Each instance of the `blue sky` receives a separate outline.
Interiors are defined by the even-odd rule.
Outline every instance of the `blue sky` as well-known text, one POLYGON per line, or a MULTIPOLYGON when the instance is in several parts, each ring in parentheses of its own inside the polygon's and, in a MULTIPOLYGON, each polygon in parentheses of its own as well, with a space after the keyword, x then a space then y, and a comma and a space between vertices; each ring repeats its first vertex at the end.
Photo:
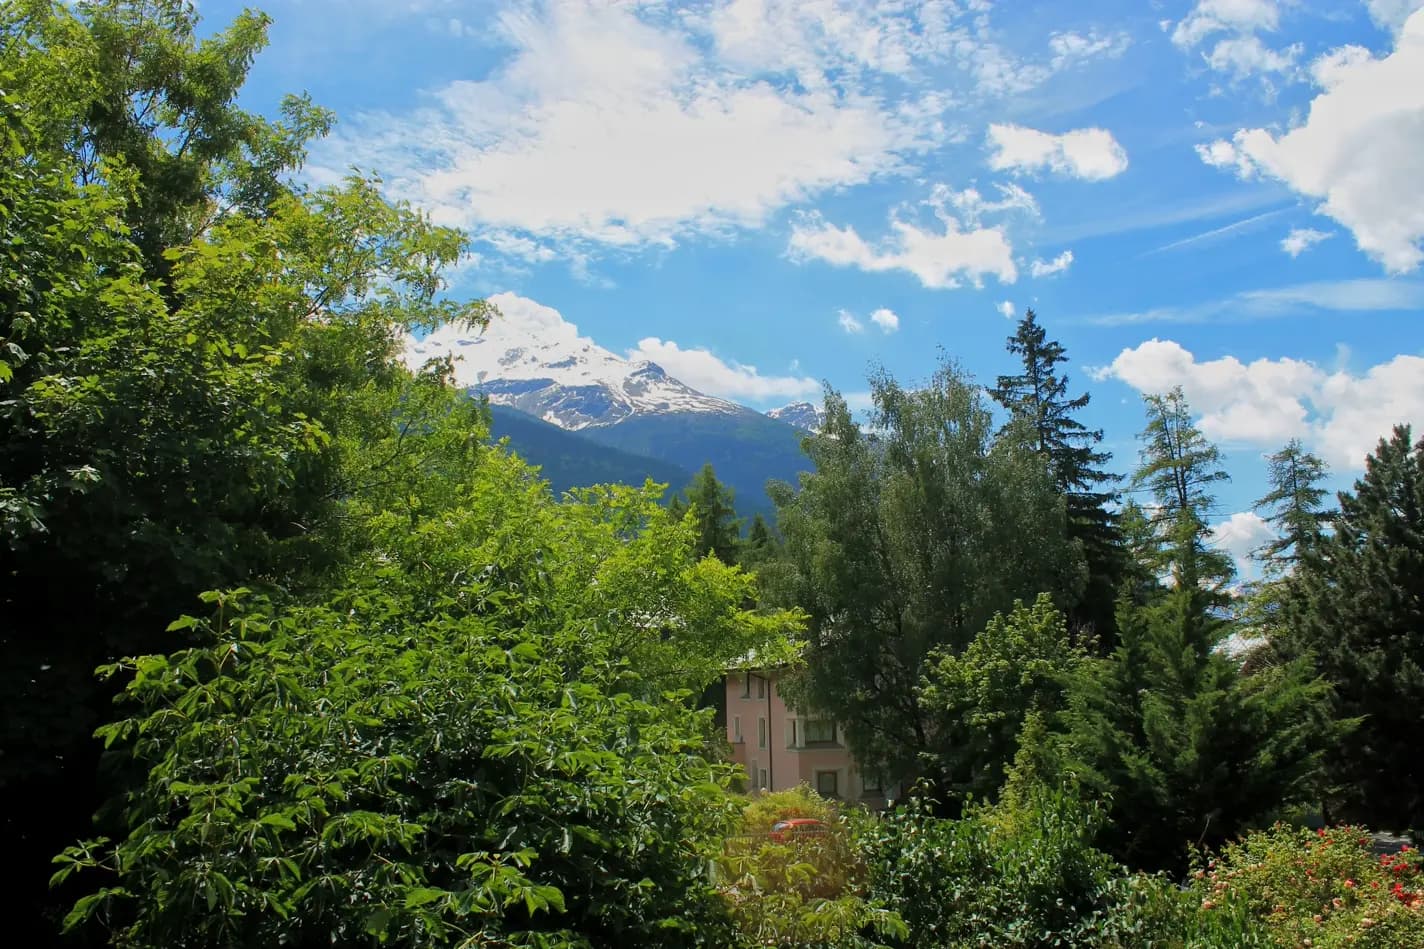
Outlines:
MULTIPOLYGON (((690 385, 764 409, 816 394, 823 379, 858 400, 873 361, 909 381, 928 376, 942 350, 984 381, 1011 367, 1002 343, 1027 305, 1068 348, 1075 383, 1093 394, 1088 421, 1103 428, 1122 472, 1133 466, 1143 392, 1182 384, 1235 479, 1220 495, 1221 541, 1238 553, 1261 541, 1262 525, 1246 512, 1264 489, 1262 455, 1296 436, 1328 460, 1345 486, 1376 439, 1398 420, 1424 427, 1424 163, 1424 0, 961 0, 944 3, 738 0, 686 4, 429 0, 268 0, 272 47, 257 61, 244 101, 270 112, 285 92, 306 90, 339 115, 337 133, 314 149, 307 175, 322 183, 355 166, 382 174, 390 192, 473 234, 476 255, 450 276, 456 296, 513 292, 552 307, 609 350, 655 360, 690 385)), ((231 18, 238 5, 202 0, 208 28, 231 18)))

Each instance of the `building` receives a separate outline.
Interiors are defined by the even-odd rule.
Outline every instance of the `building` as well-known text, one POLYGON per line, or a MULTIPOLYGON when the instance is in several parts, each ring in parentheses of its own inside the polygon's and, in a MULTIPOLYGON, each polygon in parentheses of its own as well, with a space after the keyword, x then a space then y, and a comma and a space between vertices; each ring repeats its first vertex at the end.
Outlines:
POLYGON ((837 722, 827 717, 788 707, 778 688, 779 669, 747 669, 732 670, 725 677, 726 734, 733 751, 733 760, 747 770, 749 790, 787 790, 805 782, 823 796, 879 809, 886 807, 889 789, 875 775, 863 773, 853 760, 837 722))

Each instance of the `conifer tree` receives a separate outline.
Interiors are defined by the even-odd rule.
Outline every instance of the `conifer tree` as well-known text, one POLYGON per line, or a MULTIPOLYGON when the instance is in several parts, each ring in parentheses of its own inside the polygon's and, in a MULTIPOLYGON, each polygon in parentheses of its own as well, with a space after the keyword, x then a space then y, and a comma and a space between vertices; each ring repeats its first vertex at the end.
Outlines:
POLYGON ((1068 361, 1061 343, 1048 339, 1033 310, 1029 308, 1006 347, 1022 361, 1022 372, 999 376, 989 393, 1016 418, 1028 424, 1036 450, 1047 460, 1052 480, 1066 500, 1070 538, 1082 544, 1087 570, 1087 585, 1081 602, 1069 613, 1072 625, 1091 627, 1104 642, 1111 643, 1114 621, 1112 604, 1125 567, 1121 536, 1109 507, 1117 496, 1110 486, 1118 479, 1101 468, 1111 457, 1098 449, 1104 433, 1087 428, 1074 416, 1090 403, 1088 392, 1073 398, 1068 395, 1068 376, 1058 368, 1068 361))
POLYGON ((696 554, 700 557, 713 555, 726 564, 738 563, 740 523, 736 516, 733 490, 720 482, 716 477, 713 466, 706 463, 686 491, 687 503, 693 513, 697 526, 696 554))
POLYGON ((1289 571, 1299 559, 1301 553, 1319 540, 1333 514, 1322 505, 1327 493, 1320 485, 1329 472, 1325 465, 1317 456, 1305 451, 1299 439, 1293 439, 1268 459, 1268 479, 1272 490, 1255 503, 1255 508, 1276 531, 1276 539, 1262 546, 1254 555, 1264 564, 1268 575, 1278 575, 1289 571))
POLYGON ((1192 421, 1190 407, 1180 386, 1163 395, 1147 395, 1144 400, 1149 422, 1141 434, 1140 465, 1130 481, 1134 490, 1148 490, 1155 504, 1150 520, 1159 539, 1159 567, 1165 570, 1181 568, 1183 558, 1190 558, 1194 575, 1212 594, 1214 606, 1224 606, 1227 599, 1226 585, 1234 578, 1235 570, 1229 555, 1211 547, 1208 518, 1215 504, 1212 486, 1230 479, 1221 466, 1220 450, 1206 439, 1192 421))
POLYGON ((772 556, 775 550, 775 541, 769 527, 761 513, 755 513, 746 538, 742 544, 741 562, 745 564, 754 564, 763 561, 772 556))
MULTIPOLYGON (((1105 842, 1126 862, 1145 868, 1180 868, 1189 843, 1221 841, 1286 803, 1307 801, 1315 791, 1325 744, 1338 734, 1326 707, 1328 688, 1303 661, 1285 662, 1250 676, 1218 648, 1232 628, 1223 610, 1224 558, 1206 542, 1205 513, 1213 502, 1208 486, 1223 479, 1216 449, 1195 429, 1180 391, 1168 397, 1148 399, 1149 426, 1143 433, 1142 463, 1133 483, 1150 485, 1160 508, 1151 529, 1138 539, 1145 550, 1142 573, 1167 571, 1170 582, 1124 588, 1118 603, 1119 644, 1111 657, 1097 664, 1071 688, 1066 749, 1069 766, 1091 790, 1111 796, 1114 819, 1105 842)), ((1132 528, 1141 536, 1147 521, 1132 528)))
POLYGON ((1288 655, 1311 657, 1316 669, 1335 687, 1335 713, 1342 719, 1364 718, 1351 740, 1333 749, 1328 761, 1336 816, 1386 829, 1424 827, 1424 759, 1420 755, 1420 718, 1424 705, 1424 440, 1412 444, 1410 429, 1402 425, 1367 458, 1365 472, 1351 491, 1339 494, 1340 509, 1333 531, 1302 551, 1284 606, 1282 649, 1288 655))

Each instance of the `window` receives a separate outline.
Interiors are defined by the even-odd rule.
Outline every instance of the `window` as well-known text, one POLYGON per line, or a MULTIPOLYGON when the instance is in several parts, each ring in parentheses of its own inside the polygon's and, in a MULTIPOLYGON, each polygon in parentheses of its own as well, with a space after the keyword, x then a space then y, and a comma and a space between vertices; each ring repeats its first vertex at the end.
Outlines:
POLYGON ((767 722, 765 718, 758 718, 758 747, 763 749, 767 747, 767 722))
POLYGON ((798 744, 798 726, 799 724, 797 719, 792 718, 787 720, 786 728, 787 744, 787 748, 795 748, 798 744))
POLYGON ((759 787, 764 789, 768 788, 768 781, 766 769, 760 769, 759 774, 759 787))
POLYGON ((826 744, 835 743, 837 739, 835 721, 811 719, 805 722, 805 744, 826 744))
POLYGON ((760 677, 757 677, 757 699, 765 699, 766 680, 760 677))
POLYGON ((823 797, 834 798, 838 796, 838 775, 836 771, 816 771, 816 792, 823 797))
POLYGON ((749 671, 744 674, 744 686, 742 698, 750 698, 751 694, 751 674, 749 671))
POLYGON ((733 721, 734 742, 739 743, 743 741, 742 729, 740 716, 734 716, 733 721))
POLYGON ((864 774, 862 778, 863 793, 867 796, 883 794, 883 781, 878 775, 864 774))

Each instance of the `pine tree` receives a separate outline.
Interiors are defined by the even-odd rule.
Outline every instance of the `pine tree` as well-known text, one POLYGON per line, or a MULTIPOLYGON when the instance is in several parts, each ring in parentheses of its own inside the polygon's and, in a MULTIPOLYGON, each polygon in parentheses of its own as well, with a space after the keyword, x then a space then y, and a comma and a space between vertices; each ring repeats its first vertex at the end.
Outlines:
POLYGON ((1298 439, 1293 439, 1268 459, 1268 475, 1271 491, 1256 502, 1255 508, 1276 531, 1277 538, 1255 551, 1256 558, 1264 564, 1268 575, 1278 575, 1289 572, 1303 552, 1319 540, 1333 515, 1321 504, 1328 493, 1320 485, 1329 471, 1319 458, 1305 450, 1298 439))
POLYGON ((734 491, 717 480, 712 464, 705 464, 685 493, 697 527, 696 553, 701 558, 712 554, 725 564, 738 563, 740 524, 734 506, 734 491))
POLYGON ((1111 456, 1097 449, 1104 433, 1087 428, 1073 416, 1089 404, 1090 394, 1068 397, 1068 376, 1057 368, 1068 361, 1062 344, 1050 339, 1030 308, 1007 343, 1008 350, 1022 360, 1022 373, 999 376, 989 393, 997 402, 1030 427, 1036 449, 1047 461, 1053 481, 1066 500, 1070 538, 1082 544, 1088 575, 1084 598, 1069 614, 1072 626, 1091 628, 1110 647, 1114 624, 1113 603, 1125 566, 1122 538, 1110 508, 1118 494, 1109 488, 1118 478, 1101 469, 1111 456))
POLYGON ((1337 816, 1383 828, 1424 827, 1424 759, 1420 755, 1420 718, 1424 705, 1424 440, 1412 445, 1410 429, 1402 425, 1367 459, 1365 473, 1351 491, 1339 494, 1340 509, 1333 531, 1302 551, 1296 571, 1288 584, 1280 646, 1285 654, 1310 657, 1318 671, 1335 687, 1335 711, 1341 719, 1364 718, 1355 736, 1331 751, 1329 770, 1337 816))
POLYGON ((761 513, 756 513, 741 548, 740 562, 744 564, 757 564, 771 557, 775 551, 776 543, 770 529, 761 513))

